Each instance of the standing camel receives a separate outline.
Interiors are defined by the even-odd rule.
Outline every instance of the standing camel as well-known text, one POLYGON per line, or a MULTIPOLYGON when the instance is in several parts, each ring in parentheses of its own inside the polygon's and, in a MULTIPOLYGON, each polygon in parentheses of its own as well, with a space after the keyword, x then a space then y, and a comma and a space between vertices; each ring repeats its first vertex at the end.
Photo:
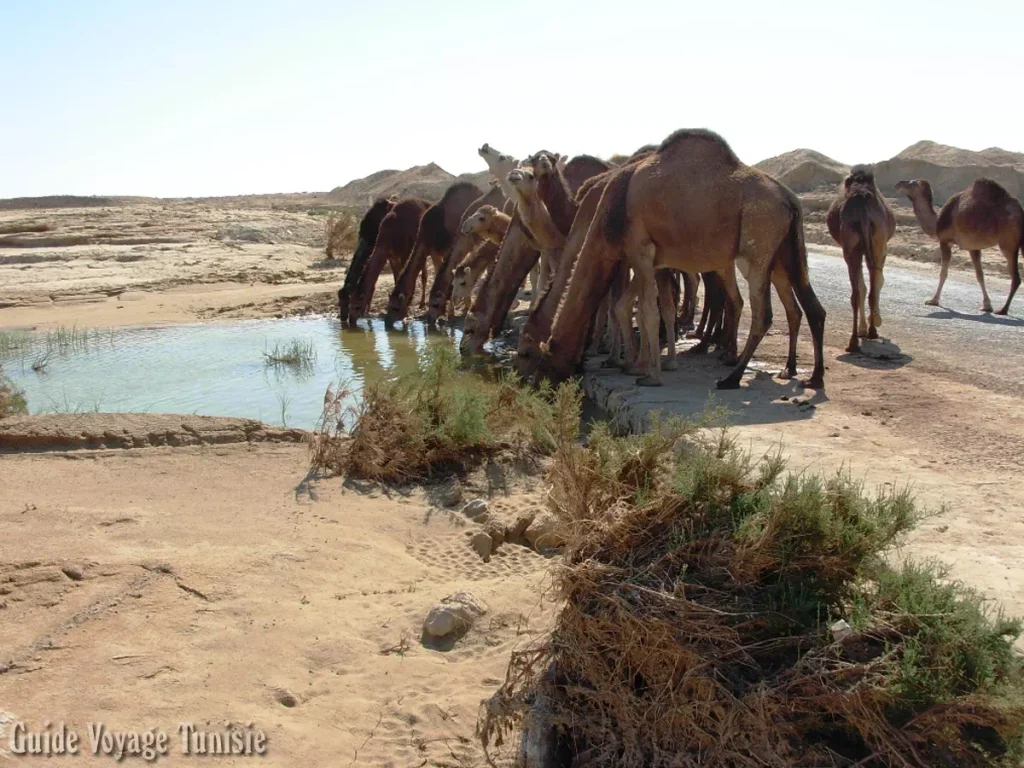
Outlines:
POLYGON ((851 304, 853 311, 853 328, 847 351, 853 353, 860 350, 859 337, 878 338, 877 327, 883 324, 878 304, 884 281, 883 273, 888 242, 896 232, 896 221, 891 209, 878 190, 871 169, 856 165, 843 181, 841 194, 831 205, 827 214, 827 225, 831 236, 842 249, 848 268, 851 284, 851 304), (866 261, 870 282, 870 326, 865 315, 865 283, 861 261, 866 261))
MULTIPOLYGON (((656 273, 659 269, 717 273, 723 282, 729 306, 727 339, 734 338, 742 302, 734 270, 741 259, 749 283, 752 320, 746 344, 732 372, 717 384, 719 388, 738 388, 746 366, 771 323, 770 289, 773 266, 780 264, 808 318, 814 339, 815 365, 808 386, 823 386, 823 335, 825 314, 809 282, 800 203, 794 194, 767 174, 742 164, 722 138, 706 130, 681 130, 668 137, 653 155, 616 172, 604 192, 548 342, 542 345, 545 373, 558 378, 568 375, 581 360, 590 308, 597 305, 608 286, 623 251, 636 276, 640 303, 642 353, 637 358, 644 372, 637 383, 648 386, 660 385, 659 312, 656 273)), ((632 335, 623 332, 627 359, 634 358, 632 335)))
POLYGON ((338 290, 339 312, 342 323, 347 323, 349 320, 351 296, 359 284, 367 261, 375 246, 381 224, 384 218, 399 200, 395 197, 385 198, 381 197, 376 200, 360 222, 357 245, 349 264, 342 287, 338 290))
POLYGON ((924 232, 939 241, 941 253, 940 277, 935 296, 924 303, 931 306, 939 306, 943 287, 947 277, 954 242, 961 249, 969 251, 983 296, 982 311, 992 312, 992 304, 986 289, 981 260, 981 249, 997 245, 1006 259, 1011 281, 1010 292, 1003 307, 994 314, 1006 315, 1021 281, 1018 254, 1024 246, 1024 211, 1019 201, 997 183, 989 179, 979 178, 967 189, 950 197, 936 216, 934 208, 931 185, 925 180, 898 181, 895 188, 911 200, 915 214, 924 232))

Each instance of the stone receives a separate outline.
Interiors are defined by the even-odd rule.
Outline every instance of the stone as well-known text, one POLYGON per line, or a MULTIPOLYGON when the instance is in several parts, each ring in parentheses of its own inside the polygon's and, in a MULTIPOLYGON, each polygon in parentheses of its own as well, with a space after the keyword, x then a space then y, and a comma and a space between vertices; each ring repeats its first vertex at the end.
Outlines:
POLYGON ((491 523, 486 527, 485 532, 491 537, 492 543, 492 553, 498 549, 505 541, 505 527, 497 523, 491 523))
POLYGON ((531 547, 538 550, 552 548, 560 548, 566 544, 563 528, 559 521, 549 513, 542 513, 536 517, 526 529, 523 535, 531 547))
POLYGON ((444 504, 448 507, 455 507, 462 503, 463 499, 463 489, 461 484, 458 479, 453 479, 444 494, 444 504))
POLYGON ((488 513, 489 505, 485 499, 478 498, 469 502, 462 508, 462 513, 473 520, 488 513))
POLYGON ((74 566, 66 566, 61 569, 63 574, 72 581, 82 581, 84 578, 84 574, 81 568, 74 566))
POLYGON ((484 603, 469 592, 458 592, 448 596, 431 608, 424 622, 423 629, 424 635, 436 638, 440 638, 455 634, 464 634, 475 622, 478 618, 487 612, 487 607, 484 603))
POLYGON ((505 537, 506 541, 517 541, 523 538, 525 532, 533 522, 536 516, 535 512, 528 512, 518 516, 515 522, 507 526, 505 537))
POLYGON ((493 541, 490 535, 483 532, 479 532, 474 535, 470 541, 470 545, 485 562, 489 562, 493 547, 493 541))

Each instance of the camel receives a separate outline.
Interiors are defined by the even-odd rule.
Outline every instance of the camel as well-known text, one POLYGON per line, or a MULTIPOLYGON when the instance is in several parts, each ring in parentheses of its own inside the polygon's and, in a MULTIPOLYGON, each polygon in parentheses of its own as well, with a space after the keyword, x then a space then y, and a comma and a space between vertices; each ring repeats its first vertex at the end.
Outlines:
POLYGON ((475 235, 483 241, 455 270, 451 291, 451 302, 456 307, 464 306, 464 312, 468 312, 472 297, 472 292, 478 280, 484 272, 493 262, 498 253, 498 249, 507 232, 511 222, 511 217, 490 205, 480 206, 476 212, 465 220, 462 226, 462 234, 467 235, 475 235))
POLYGON ((357 245, 349 264, 343 285, 338 292, 339 312, 342 322, 349 321, 350 298, 359 282, 367 260, 375 245, 382 220, 393 208, 397 201, 396 197, 384 198, 376 199, 359 224, 357 245))
MULTIPOLYGON (((405 264, 410 256, 415 244, 421 218, 431 205, 428 201, 416 198, 409 198, 398 201, 382 221, 374 249, 368 258, 358 284, 352 293, 350 301, 350 321, 363 316, 370 306, 375 291, 376 283, 385 262, 401 265, 405 264)), ((395 272, 400 274, 401 266, 395 272)))
MULTIPOLYGON (((729 304, 727 340, 734 333, 742 303, 735 277, 737 263, 749 277, 752 324, 746 343, 731 373, 716 384, 723 389, 738 387, 746 366, 771 323, 770 288, 773 264, 779 263, 808 319, 814 339, 815 365, 808 386, 823 386, 823 335, 825 314, 809 282, 800 200, 783 185, 761 171, 743 165, 720 136, 705 130, 680 130, 668 137, 653 155, 616 171, 605 189, 548 341, 541 345, 544 372, 556 380, 568 376, 582 358, 586 332, 587 308, 597 305, 624 253, 636 277, 640 299, 641 354, 637 356, 641 369, 640 386, 660 385, 659 313, 656 271, 660 269, 716 273, 721 277, 729 304)), ((623 332, 627 359, 634 359, 632 333, 623 332)))
POLYGON ((446 190, 441 200, 431 206, 422 217, 413 250, 392 290, 385 316, 386 322, 390 325, 406 316, 414 296, 417 276, 421 277, 422 293, 420 307, 426 307, 427 257, 433 262, 435 273, 440 270, 443 259, 452 247, 464 214, 471 204, 482 196, 483 192, 471 182, 456 182, 446 190))
MULTIPOLYGON (((532 311, 520 332, 517 351, 517 371, 524 380, 532 380, 538 373, 542 360, 540 344, 548 339, 556 313, 572 274, 606 185, 615 174, 615 170, 607 170, 602 173, 595 175, 583 182, 576 194, 574 204, 577 208, 560 264, 536 308, 532 311)), ((607 300, 602 300, 604 305, 598 307, 597 314, 607 320, 609 307, 607 300)), ((617 325, 608 330, 613 342, 610 357, 615 355, 617 325)), ((618 301, 620 290, 613 298, 618 301)), ((599 320, 596 325, 600 326, 604 323, 599 320)))
POLYGON ((926 180, 899 181, 895 188, 911 200, 915 214, 924 232, 939 241, 941 253, 940 278, 935 294, 925 305, 939 306, 943 287, 947 277, 954 242, 961 249, 969 251, 983 296, 982 311, 992 312, 992 304, 985 286, 980 250, 997 245, 1006 259, 1011 281, 1011 287, 1005 305, 994 314, 1006 315, 1021 281, 1018 254, 1024 247, 1024 213, 1021 203, 996 182, 980 177, 970 187, 950 197, 936 216, 931 187, 926 180))
MULTIPOLYGON (((464 323, 461 344, 462 352, 479 354, 491 333, 501 327, 524 279, 539 259, 539 250, 522 222, 517 205, 508 234, 502 244, 495 262, 476 297, 464 323)), ((565 166, 564 175, 570 185, 577 183, 581 188, 587 178, 586 174, 594 171, 593 158, 583 156, 570 160, 565 166)))
POLYGON ((508 178, 515 191, 517 208, 524 224, 540 249, 540 265, 539 274, 531 299, 531 309, 535 307, 545 286, 548 282, 553 268, 557 268, 565 242, 565 237, 552 220, 547 208, 539 196, 537 180, 532 171, 522 167, 509 173, 508 178))
POLYGON ((520 161, 493 148, 486 143, 477 152, 485 162, 492 175, 497 181, 506 199, 515 200, 515 193, 507 179, 508 173, 520 167, 520 161))
POLYGON ((853 328, 847 351, 854 354, 860 350, 859 337, 878 338, 877 328, 882 322, 878 301, 884 282, 883 272, 888 242, 896 232, 896 222, 894 214, 876 186, 872 169, 856 165, 844 179, 840 195, 827 210, 827 227, 834 241, 841 246, 848 268, 851 284, 851 304, 853 311, 853 328), (861 260, 866 262, 870 280, 870 326, 865 311, 865 283, 861 260))
POLYGON ((427 318, 428 324, 433 325, 447 310, 452 289, 455 269, 479 246, 479 237, 472 233, 463 232, 462 227, 468 217, 484 206, 491 206, 497 209, 507 208, 511 211, 512 203, 507 200, 497 180, 490 181, 491 187, 487 194, 470 204, 463 216, 455 242, 443 261, 440 269, 436 271, 429 295, 427 318))

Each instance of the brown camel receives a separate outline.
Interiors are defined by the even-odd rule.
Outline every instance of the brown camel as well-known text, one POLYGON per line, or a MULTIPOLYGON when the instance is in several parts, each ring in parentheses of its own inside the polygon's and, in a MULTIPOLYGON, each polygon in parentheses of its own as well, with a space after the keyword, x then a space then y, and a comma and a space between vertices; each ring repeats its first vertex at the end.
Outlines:
POLYGON ((393 198, 378 198, 364 216, 359 225, 357 245, 349 264, 343 285, 338 292, 339 312, 342 322, 348 322, 350 311, 350 298, 359 282, 369 256, 373 251, 381 224, 385 216, 391 211, 398 200, 393 198))
POLYGON ((469 217, 483 206, 491 206, 500 210, 507 206, 510 212, 512 204, 507 200, 497 180, 492 180, 490 189, 487 194, 472 203, 465 212, 454 244, 442 262, 441 267, 435 274, 429 296, 427 318, 428 324, 433 325, 447 310, 452 290, 455 269, 480 245, 478 235, 463 232, 461 227, 469 217))
MULTIPOLYGON (((651 157, 616 171, 603 195, 548 342, 541 345, 545 371, 553 378, 567 377, 581 360, 586 336, 586 308, 597 306, 624 251, 639 283, 642 385, 660 385, 659 322, 657 269, 673 269, 695 272, 713 271, 722 278, 730 305, 729 323, 736 325, 742 303, 735 277, 737 261, 748 275, 752 320, 747 342, 732 372, 718 383, 719 388, 737 388, 749 361, 771 323, 770 288, 773 264, 780 262, 809 320, 815 345, 815 366, 808 385, 822 387, 824 312, 809 282, 800 203, 793 193, 765 173, 743 165, 720 136, 705 130, 681 130, 668 137, 651 157)), ((627 359, 632 358, 632 333, 623 332, 627 359)), ((726 336, 735 337, 734 327, 726 336)))
MULTIPOLYGON (((489 272, 464 322, 461 349, 466 353, 480 353, 492 332, 502 327, 524 279, 539 259, 539 249, 521 220, 517 207, 509 232, 502 244, 495 263, 489 272)), ((577 183, 582 186, 587 177, 583 178, 597 167, 589 156, 580 156, 569 161, 563 172, 570 185, 577 183)), ((554 154, 545 152, 550 157, 554 154)))
POLYGON ((517 209, 534 242, 538 245, 540 250, 539 275, 534 285, 531 300, 531 309, 536 305, 544 288, 548 282, 553 269, 557 268, 565 242, 565 237, 552 220, 547 208, 539 195, 537 179, 529 168, 521 168, 510 172, 508 178, 516 194, 517 209))
POLYGON ((511 217, 490 205, 484 205, 465 220, 462 226, 462 234, 475 235, 483 241, 455 270, 451 293, 452 304, 456 307, 464 306, 464 312, 468 312, 472 297, 473 288, 486 269, 490 267, 497 255, 498 249, 507 232, 511 222, 511 217))
POLYGON ((948 274, 953 244, 970 253, 983 298, 982 311, 992 312, 992 304, 986 289, 981 260, 981 249, 998 246, 1006 260, 1011 280, 1010 291, 1005 304, 995 315, 1006 315, 1021 281, 1018 255, 1024 247, 1024 213, 1021 203, 996 182, 980 177, 967 189, 950 197, 936 216, 931 187, 926 180, 899 181, 895 187, 911 200, 917 218, 924 232, 940 242, 941 262, 939 282, 935 295, 925 303, 932 306, 940 306, 942 290, 948 274))
MULTIPOLYGON (((524 380, 532 380, 538 372, 542 359, 540 344, 548 339, 555 316, 573 272, 605 187, 618 169, 612 169, 596 175, 583 182, 577 193, 574 204, 577 208, 560 264, 536 308, 531 312, 519 335, 517 354, 517 371, 524 380)), ((597 325, 608 319, 609 309, 608 302, 604 300, 604 306, 597 309, 597 314, 603 314, 597 325)), ((617 325, 608 330, 614 345, 617 337, 617 325)), ((617 301, 621 292, 625 290, 625 284, 613 299, 617 301)), ((611 356, 616 354, 613 348, 611 356)), ((628 284, 628 276, 624 283, 628 284)))
POLYGON ((395 272, 400 275, 402 266, 406 263, 412 252, 421 219, 430 206, 430 202, 416 198, 408 198, 399 201, 382 221, 375 246, 367 261, 359 282, 351 296, 350 319, 353 322, 364 315, 371 305, 377 281, 385 263, 390 262, 399 265, 395 272))
POLYGON ((884 282, 883 272, 888 242, 896 232, 896 218, 876 186, 872 170, 864 166, 855 166, 844 180, 840 195, 831 205, 827 214, 827 226, 834 241, 841 246, 848 268, 851 284, 851 304, 853 311, 853 328, 847 351, 853 353, 860 350, 859 335, 874 339, 878 338, 877 328, 882 322, 879 306, 880 295, 884 282), (866 262, 870 280, 870 326, 865 313, 865 285, 862 262, 866 262))
POLYGON ((422 217, 413 250, 391 293, 385 318, 387 323, 391 324, 406 317, 414 295, 417 275, 421 277, 422 293, 420 307, 426 307, 427 257, 433 262, 435 273, 439 271, 443 260, 453 245, 464 215, 470 205, 482 196, 482 191, 470 182, 457 182, 447 189, 441 200, 431 206, 422 217))

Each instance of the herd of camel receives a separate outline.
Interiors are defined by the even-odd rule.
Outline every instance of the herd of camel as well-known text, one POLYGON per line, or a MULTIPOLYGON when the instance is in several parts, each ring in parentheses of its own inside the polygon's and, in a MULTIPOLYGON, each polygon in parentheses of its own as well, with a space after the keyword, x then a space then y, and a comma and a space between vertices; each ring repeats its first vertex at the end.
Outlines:
MULTIPOLYGON (((584 154, 570 159, 544 150, 520 161, 485 144, 478 150, 493 178, 486 192, 467 182, 454 182, 436 204, 414 198, 376 200, 360 222, 358 243, 338 298, 342 322, 353 323, 367 312, 385 262, 396 278, 385 315, 389 325, 408 316, 419 278, 428 323, 464 310, 462 353, 480 353, 491 335, 499 333, 526 279, 532 287, 530 311, 518 337, 517 371, 524 379, 560 381, 575 373, 588 350, 609 355, 606 364, 623 368, 647 387, 661 384, 661 370, 676 367, 676 333, 691 328, 697 354, 716 346, 733 371, 716 383, 719 388, 737 388, 747 365, 772 322, 770 289, 773 285, 785 311, 789 332, 788 362, 779 377, 795 377, 797 337, 805 313, 813 338, 814 366, 806 386, 823 388, 823 342, 825 313, 810 283, 800 201, 784 184, 759 169, 742 164, 722 137, 703 129, 684 129, 630 156, 604 161, 584 154), (752 322, 744 348, 738 355, 738 325, 743 302, 736 277, 737 267, 747 283, 752 322), (701 319, 694 330, 698 284, 705 288, 701 319), (435 276, 427 297, 428 262, 435 276), (639 345, 632 330, 636 309, 639 345)), ((997 245, 1007 260, 1012 288, 999 314, 1006 314, 1020 282, 1018 255, 1024 244, 1024 212, 1019 201, 992 180, 979 179, 935 212, 930 184, 923 180, 899 182, 896 188, 910 199, 923 231, 940 241, 941 267, 938 289, 928 304, 939 304, 954 244, 970 252, 983 296, 983 311, 993 311, 982 274, 981 249, 997 245)), ((853 320, 848 352, 858 352, 860 337, 877 338, 882 321, 879 304, 887 246, 896 229, 895 217, 866 166, 853 167, 827 214, 828 231, 841 247, 849 269, 853 320)))

